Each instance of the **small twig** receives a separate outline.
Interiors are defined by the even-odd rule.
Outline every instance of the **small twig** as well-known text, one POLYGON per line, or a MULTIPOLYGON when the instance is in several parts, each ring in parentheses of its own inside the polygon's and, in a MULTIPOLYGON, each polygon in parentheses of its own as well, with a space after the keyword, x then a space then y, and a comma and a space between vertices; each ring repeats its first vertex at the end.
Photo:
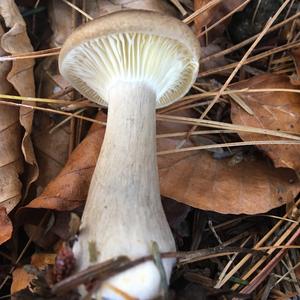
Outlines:
MULTIPOLYGON (((159 112, 160 114, 164 114, 182 106, 204 99, 215 96, 218 92, 219 91, 211 91, 213 92, 208 92, 191 95, 183 97, 182 99, 173 104, 166 108, 160 109, 159 112)), ((234 90, 228 90, 224 91, 223 96, 226 95, 240 94, 247 93, 251 93, 270 92, 287 92, 300 93, 300 89, 282 89, 278 88, 258 89, 254 89, 244 88, 246 89, 234 90)))
POLYGON ((299 142, 287 140, 268 140, 264 141, 254 141, 240 142, 236 142, 217 144, 205 145, 189 147, 167 150, 157 152, 157 155, 164 155, 178 153, 184 152, 195 151, 213 149, 228 147, 252 146, 261 145, 300 145, 300 140, 299 142))
MULTIPOLYGON (((300 246, 298 245, 277 245, 275 246, 268 246, 255 248, 255 249, 263 251, 273 249, 271 250, 284 249, 300 249, 300 246)), ((299 223, 298 224, 299 226, 299 223)))
MULTIPOLYGON (((219 289, 223 286, 222 285, 221 283, 226 274, 226 273, 231 266, 238 255, 238 253, 234 254, 224 268, 219 276, 218 281, 215 285, 214 288, 219 289)), ((241 245, 242 249, 246 244, 249 240, 250 240, 251 236, 248 236, 245 240, 241 245)))
POLYGON ((83 116, 74 114, 75 113, 70 113, 53 109, 35 106, 19 103, 15 103, 11 102, 3 101, 0 100, 0 105, 4 105, 20 107, 24 107, 29 108, 35 110, 45 111, 46 112, 58 114, 70 117, 72 117, 85 120, 93 123, 97 123, 101 125, 106 125, 106 123, 104 122, 83 116))
MULTIPOLYGON (((198 130, 200 131, 195 131, 191 134, 194 135, 201 135, 212 134, 235 133, 235 131, 225 130, 198 130)), ((157 134, 156 138, 158 139, 162 138, 166 138, 181 137, 186 135, 186 132, 177 132, 175 133, 157 134)))
MULTIPOLYGON (((171 112, 176 112, 189 109, 190 108, 198 109, 199 107, 206 106, 212 101, 210 100, 206 101, 203 101, 186 105, 186 104, 181 105, 176 108, 177 107, 171 107, 170 109, 166 110, 163 111, 166 112, 164 111, 171 112)), ((218 103, 223 102, 228 103, 228 101, 221 99, 218 102, 218 103)))
POLYGON ((77 6, 72 3, 71 3, 67 0, 60 0, 62 1, 66 4, 73 8, 73 9, 77 11, 89 20, 93 20, 93 18, 88 14, 82 10, 77 6))
POLYGON ((159 272, 161 280, 161 286, 162 298, 165 300, 169 299, 168 298, 168 282, 166 273, 163 265, 162 258, 159 251, 159 247, 157 243, 154 240, 152 243, 152 246, 153 260, 159 272))
POLYGON ((183 16, 187 15, 187 12, 180 2, 177 0, 170 0, 171 4, 172 2, 174 6, 179 10, 182 15, 183 16))
POLYGON ((259 9, 261 5, 261 0, 258 0, 258 2, 255 8, 255 10, 252 17, 251 23, 253 24, 257 15, 259 9))
MULTIPOLYGON (((256 249, 248 249, 236 247, 228 247, 218 246, 218 247, 206 249, 201 249, 201 250, 179 253, 178 252, 176 256, 178 260, 178 264, 179 266, 207 259, 216 257, 225 256, 231 255, 237 253, 250 253, 254 254, 265 255, 263 252, 259 251, 256 249)), ((166 257, 163 254, 162 257, 166 257)))
POLYGON ((43 50, 29 52, 16 54, 13 55, 3 56, 0 57, 0 62, 5 61, 19 60, 23 59, 27 59, 32 58, 32 59, 37 58, 50 56, 54 56, 59 54, 61 48, 59 47, 55 48, 54 48, 43 50))
POLYGON ((213 235, 221 246, 222 242, 223 243, 219 236, 214 228, 211 220, 208 220, 208 224, 209 228, 213 234, 213 235))
POLYGON ((89 267, 85 270, 78 272, 55 284, 51 289, 53 294, 62 294, 67 292, 75 288, 81 284, 87 283, 91 281, 96 278, 100 281, 102 277, 107 277, 107 272, 112 272, 112 268, 114 271, 115 269, 125 265, 130 261, 127 257, 122 256, 114 259, 109 260, 102 263, 93 265, 94 266, 89 267))
POLYGON ((184 23, 188 24, 192 22, 198 16, 205 11, 209 9, 210 9, 215 6, 219 3, 223 1, 224 0, 211 0, 213 1, 209 1, 208 3, 197 10, 188 17, 183 20, 184 23))
MULTIPOLYGON (((97 280, 98 284, 119 273, 129 269, 147 261, 155 259, 151 255, 143 257, 130 262, 128 258, 123 256, 118 258, 109 260, 105 262, 96 264, 84 270, 80 271, 57 283, 51 289, 52 293, 57 295, 66 293, 71 290, 78 287, 81 284, 87 283, 93 280, 97 280)), ((178 258, 178 265, 182 265, 197 261, 208 259, 213 257, 217 257, 235 253, 237 252, 241 253, 264 254, 260 251, 249 249, 243 249, 235 247, 214 247, 216 248, 211 248, 188 252, 173 252, 161 253, 161 258, 178 258)))
MULTIPOLYGON (((73 118, 73 116, 70 116, 66 118, 57 124, 49 130, 49 134, 53 134, 54 130, 55 131, 63 125, 73 118)), ((76 115, 80 114, 85 111, 85 109, 81 109, 77 111, 73 114, 76 115)))
POLYGON ((274 215, 263 215, 265 214, 259 216, 263 217, 267 217, 276 219, 283 220, 287 222, 295 223, 299 224, 299 221, 296 221, 289 218, 281 217, 274 215))
POLYGON ((195 118, 181 117, 177 116, 157 114, 157 119, 161 121, 171 122, 174 123, 187 124, 207 127, 239 131, 243 132, 256 133, 260 134, 273 136, 290 139, 300 141, 300 137, 295 134, 289 134, 284 132, 273 130, 262 128, 247 126, 221 122, 208 120, 202 120, 195 118))
POLYGON ((3 99, 13 100, 17 101, 36 102, 54 104, 60 104, 64 105, 69 104, 74 104, 74 101, 66 100, 44 98, 32 97, 19 96, 11 95, 0 94, 0 98, 3 99))
POLYGON ((247 105, 243 99, 241 99, 239 95, 235 94, 231 94, 229 95, 231 99, 245 111, 250 115, 253 116, 255 115, 252 109, 247 105))

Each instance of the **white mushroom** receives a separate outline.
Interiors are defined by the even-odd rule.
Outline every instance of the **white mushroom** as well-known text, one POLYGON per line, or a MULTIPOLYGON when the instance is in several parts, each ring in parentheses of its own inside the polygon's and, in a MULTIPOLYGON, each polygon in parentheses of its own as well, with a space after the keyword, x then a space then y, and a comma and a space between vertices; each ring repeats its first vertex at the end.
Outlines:
MULTIPOLYGON (((124 254, 132 259, 150 255, 152 240, 157 243, 161 252, 175 251, 175 243, 162 208, 159 190, 159 182, 156 157, 156 133, 155 108, 168 105, 183 96, 194 82, 198 71, 199 49, 198 41, 188 27, 177 19, 152 12, 131 10, 111 14, 87 23, 75 31, 67 40, 62 49, 59 59, 60 72, 75 88, 92 101, 102 105, 108 105, 108 116, 106 132, 102 147, 92 180, 80 228, 79 240, 74 247, 79 269, 83 269, 94 263, 101 262, 124 254)), ((160 274, 153 261, 148 261, 113 277, 104 284, 97 293, 97 299, 124 299, 114 289, 121 290, 132 297, 140 299, 151 299, 159 293, 160 285, 160 274)), ((163 263, 168 280, 175 261, 171 259, 163 259, 163 263)))

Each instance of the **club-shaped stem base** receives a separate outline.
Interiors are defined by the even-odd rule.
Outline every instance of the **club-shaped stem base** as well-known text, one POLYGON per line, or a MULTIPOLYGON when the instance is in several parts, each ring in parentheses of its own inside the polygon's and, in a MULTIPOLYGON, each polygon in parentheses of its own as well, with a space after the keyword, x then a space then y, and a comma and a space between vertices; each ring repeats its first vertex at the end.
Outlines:
MULTIPOLYGON (((79 269, 84 269, 94 263, 100 262, 123 255, 133 259, 152 254, 151 244, 153 240, 158 244, 160 252, 175 251, 175 243, 168 224, 161 204, 156 154, 156 129, 155 114, 156 96, 153 90, 143 83, 133 83, 119 82, 110 89, 107 127, 102 147, 92 180, 82 219, 79 238, 74 247, 79 269)), ((112 286, 123 291, 132 297, 140 299, 150 299, 156 296, 160 289, 160 274, 154 263, 149 261, 113 277, 97 292, 96 299, 126 299, 108 287, 112 286)), ((168 279, 175 261, 171 259, 164 259, 163 262, 168 279)))

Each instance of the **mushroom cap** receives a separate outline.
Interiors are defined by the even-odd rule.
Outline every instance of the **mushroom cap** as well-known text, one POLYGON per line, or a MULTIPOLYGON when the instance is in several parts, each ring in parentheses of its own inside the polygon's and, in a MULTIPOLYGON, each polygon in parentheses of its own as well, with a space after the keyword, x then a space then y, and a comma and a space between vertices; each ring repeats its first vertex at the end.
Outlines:
POLYGON ((153 88, 156 93, 157 108, 166 106, 182 97, 186 94, 196 79, 199 65, 200 49, 199 42, 189 27, 176 18, 151 11, 137 10, 128 10, 113 13, 91 21, 77 28, 68 38, 62 48, 59 57, 59 66, 61 74, 83 95, 92 101, 105 106, 108 104, 108 92, 111 87, 116 85, 118 81, 143 82, 153 88))

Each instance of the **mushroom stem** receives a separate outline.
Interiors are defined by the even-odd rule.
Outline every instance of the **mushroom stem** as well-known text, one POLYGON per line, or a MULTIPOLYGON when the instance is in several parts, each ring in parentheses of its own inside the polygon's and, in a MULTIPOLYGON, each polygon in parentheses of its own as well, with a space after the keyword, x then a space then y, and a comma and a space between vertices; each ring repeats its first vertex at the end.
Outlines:
MULTIPOLYGON (((84 269, 92 263, 101 262, 120 255, 126 255, 131 259, 151 254, 151 242, 156 241, 161 252, 175 251, 175 243, 163 210, 160 197, 158 172, 156 154, 156 126, 155 117, 156 95, 153 89, 144 83, 119 82, 110 88, 107 126, 104 140, 92 180, 82 220, 78 242, 74 245, 74 250, 80 269, 84 269)), ((146 262, 111 278, 98 294, 109 299, 124 299, 106 287, 112 286, 138 299, 150 299, 158 294, 160 286, 160 277, 158 269, 153 262, 146 262)), ((168 278, 169 278, 175 261, 171 259, 162 261, 168 278)))

